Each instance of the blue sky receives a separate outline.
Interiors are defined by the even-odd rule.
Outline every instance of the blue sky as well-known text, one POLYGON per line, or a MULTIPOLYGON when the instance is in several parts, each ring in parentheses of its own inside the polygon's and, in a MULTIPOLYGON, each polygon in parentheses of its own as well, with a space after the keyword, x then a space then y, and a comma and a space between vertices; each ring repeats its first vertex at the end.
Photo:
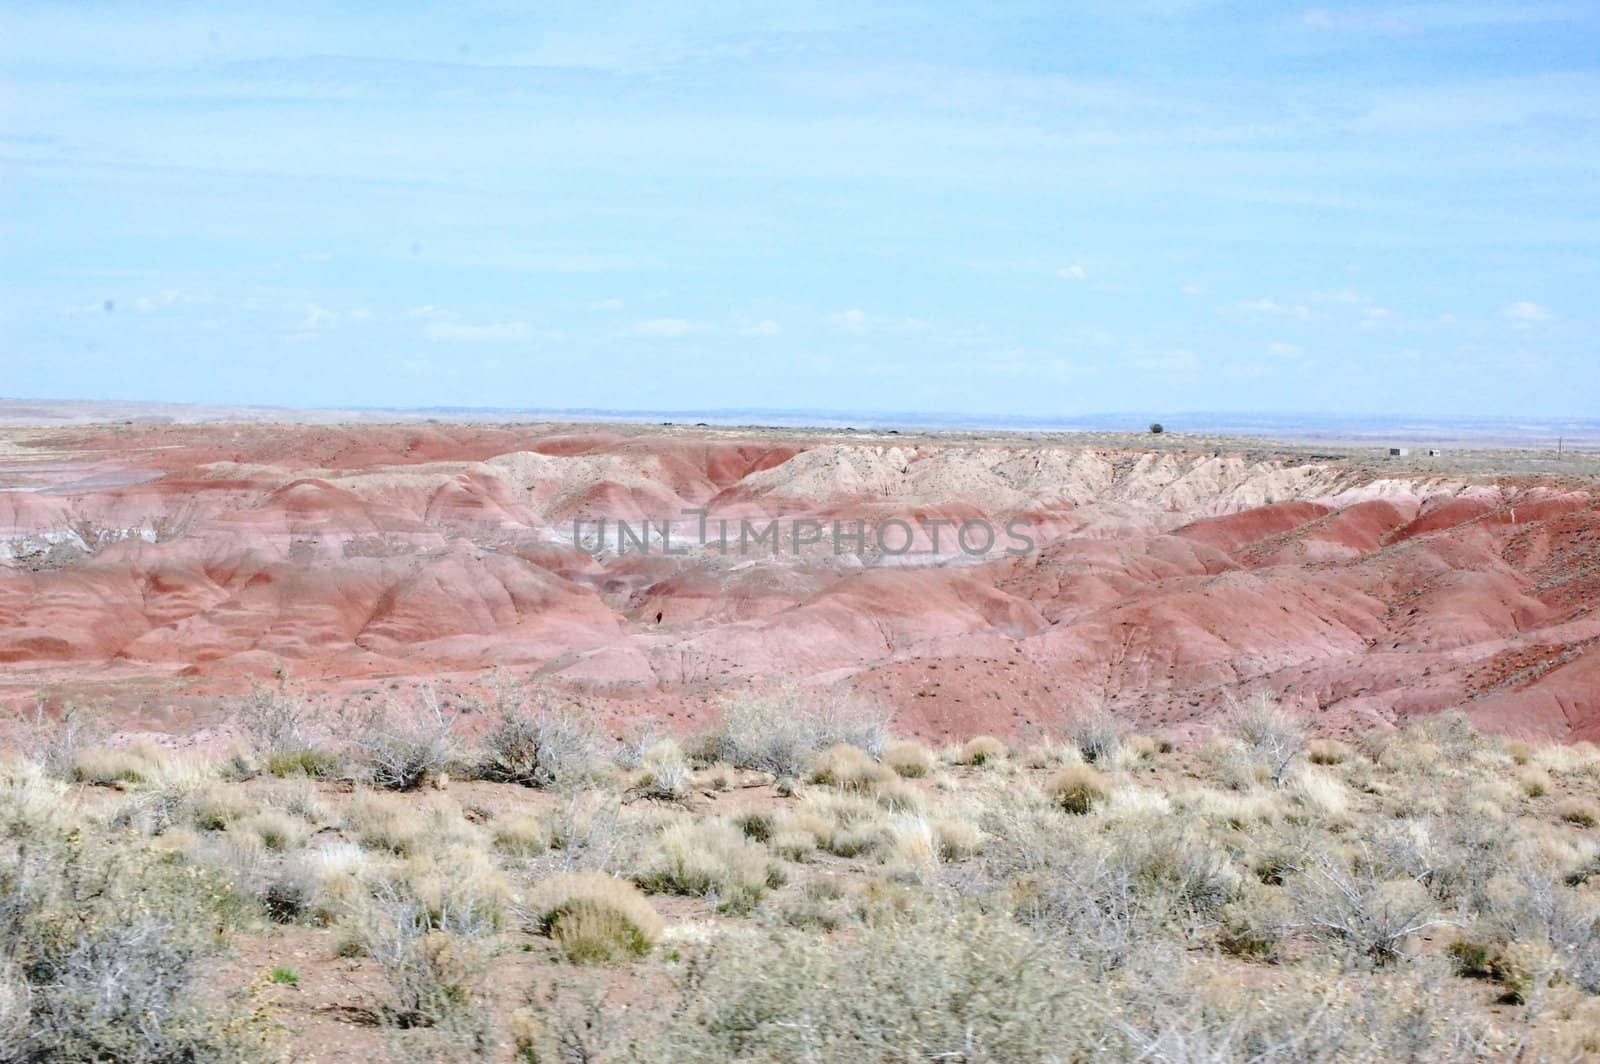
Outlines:
POLYGON ((1114 4, 453 4, 449 6, 5 3, 0 19, 0 395, 308 405, 862 409, 1043 415, 1183 410, 1593 416, 1600 373, 1600 5, 1589 3, 1288 4, 1150 0, 1114 4))

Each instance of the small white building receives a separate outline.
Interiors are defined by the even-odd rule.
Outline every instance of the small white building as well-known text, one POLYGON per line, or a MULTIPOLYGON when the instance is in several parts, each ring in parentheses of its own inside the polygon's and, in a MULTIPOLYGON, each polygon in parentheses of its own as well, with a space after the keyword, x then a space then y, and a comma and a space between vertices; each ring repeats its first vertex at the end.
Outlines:
POLYGON ((1409 455, 1409 449, 1404 447, 1390 447, 1388 453, 1390 457, 1404 457, 1409 455))

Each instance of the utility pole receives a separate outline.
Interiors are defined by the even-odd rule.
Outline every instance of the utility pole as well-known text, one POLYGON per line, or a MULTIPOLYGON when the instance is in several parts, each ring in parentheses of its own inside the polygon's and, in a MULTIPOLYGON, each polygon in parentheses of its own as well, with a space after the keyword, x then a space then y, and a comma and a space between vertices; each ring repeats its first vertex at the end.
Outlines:
POLYGON ((1558 436, 1558 459, 1563 456, 1564 437, 1558 436))

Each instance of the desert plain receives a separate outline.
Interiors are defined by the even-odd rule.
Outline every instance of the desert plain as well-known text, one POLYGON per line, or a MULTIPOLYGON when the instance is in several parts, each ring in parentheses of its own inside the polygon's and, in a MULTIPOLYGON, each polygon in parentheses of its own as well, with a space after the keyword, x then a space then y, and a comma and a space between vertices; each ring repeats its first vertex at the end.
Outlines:
POLYGON ((410 420, 405 422, 6 424, 0 443, 0 1060, 692 1060, 827 1061, 1585 1059, 1600 1053, 1600 467, 1591 453, 1282 443, 1168 433, 1034 434, 410 420))

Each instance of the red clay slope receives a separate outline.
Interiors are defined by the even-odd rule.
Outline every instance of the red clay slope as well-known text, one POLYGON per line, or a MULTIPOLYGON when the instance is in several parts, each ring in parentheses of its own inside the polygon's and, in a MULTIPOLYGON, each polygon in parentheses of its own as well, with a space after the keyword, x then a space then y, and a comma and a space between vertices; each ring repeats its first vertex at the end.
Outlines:
POLYGON ((693 716, 729 689, 778 676, 849 685, 893 704, 905 729, 932 737, 981 731, 1014 732, 1090 700, 1179 731, 1201 724, 1231 697, 1259 688, 1275 691, 1333 731, 1457 706, 1497 730, 1600 740, 1600 514, 1592 487, 1511 479, 1383 478, 1340 464, 1280 456, 1126 452, 1062 446, 909 443, 890 438, 799 441, 689 433, 431 425, 341 428, 253 426, 113 427, 27 436, 54 458, 0 494, 0 697, 20 705, 39 693, 111 695, 148 716, 282 672, 314 686, 345 687, 409 675, 469 675, 498 664, 571 688, 614 716, 664 710, 693 716), (616 521, 670 520, 676 550, 699 531, 686 509, 709 509, 713 538, 719 520, 782 517, 781 538, 750 550, 699 548, 672 555, 615 552, 616 521), (835 555, 827 534, 795 551, 792 521, 905 521, 913 552, 835 555), (992 550, 965 554, 955 536, 961 522, 982 518, 1000 533, 992 550), (586 544, 606 517, 611 550, 597 559, 573 545, 574 518, 586 544), (1036 547, 1007 555, 1009 521, 1036 547))

